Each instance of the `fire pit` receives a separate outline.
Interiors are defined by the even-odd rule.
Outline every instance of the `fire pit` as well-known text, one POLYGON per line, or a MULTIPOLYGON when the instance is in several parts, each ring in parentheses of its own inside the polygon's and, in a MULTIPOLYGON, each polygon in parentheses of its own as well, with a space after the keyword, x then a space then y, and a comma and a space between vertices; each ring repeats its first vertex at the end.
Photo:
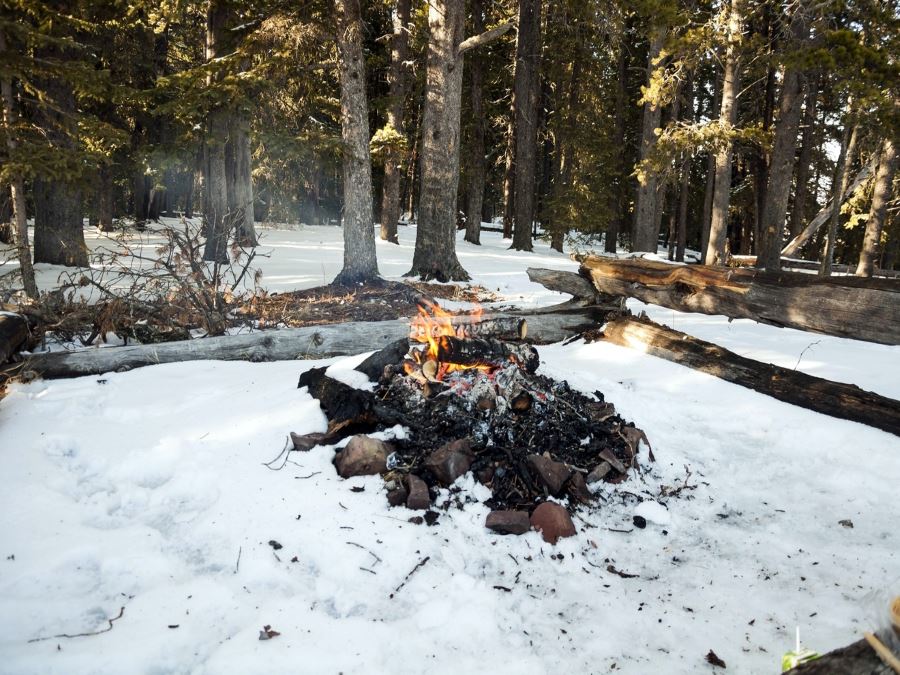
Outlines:
POLYGON ((334 444, 350 435, 354 438, 336 454, 335 465, 340 475, 383 474, 390 504, 430 510, 436 490, 452 487, 456 479, 470 471, 478 481, 490 489, 488 527, 502 533, 522 533, 534 527, 549 541, 575 532, 563 502, 571 509, 593 500, 590 483, 624 481, 634 464, 643 432, 623 420, 599 391, 590 397, 557 380, 538 374, 539 359, 535 348, 526 342, 527 326, 524 320, 506 317, 484 318, 480 312, 454 316, 429 302, 411 323, 410 336, 372 355, 356 368, 378 383, 374 391, 356 389, 325 375, 326 368, 312 369, 301 376, 299 384, 318 399, 330 423, 326 434, 293 435, 295 449, 306 450, 317 444, 334 444), (364 434, 400 426, 405 432, 387 443, 364 434))

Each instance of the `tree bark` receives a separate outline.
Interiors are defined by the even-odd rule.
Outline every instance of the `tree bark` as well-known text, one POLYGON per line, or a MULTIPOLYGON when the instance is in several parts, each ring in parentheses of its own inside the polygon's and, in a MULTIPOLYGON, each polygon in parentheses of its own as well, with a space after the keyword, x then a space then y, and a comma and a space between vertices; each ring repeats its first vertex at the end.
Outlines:
MULTIPOLYGON (((833 211, 833 202, 829 202, 809 223, 800 234, 789 242, 782 251, 782 256, 790 257, 796 255, 804 245, 808 243, 813 236, 829 219, 833 211)), ((870 163, 860 169, 856 174, 852 182, 844 192, 842 202, 847 200, 869 177, 876 168, 870 163)))
MULTIPOLYGON (((775 138, 770 162, 761 223, 761 240, 757 255, 758 265, 764 269, 779 270, 784 227, 797 148, 797 141, 801 115, 805 77, 797 67, 789 67, 785 69, 779 103, 779 114, 775 126, 775 138)), ((805 44, 808 32, 805 3, 799 3, 791 21, 793 45, 798 48, 805 44)))
POLYGON ((723 315, 734 318, 746 318, 772 325, 892 345, 900 344, 900 286, 892 280, 849 277, 822 278, 802 273, 776 272, 754 269, 726 269, 714 266, 678 265, 640 260, 613 260, 587 256, 582 262, 581 274, 589 276, 599 291, 613 295, 622 295, 681 311, 723 315))
MULTIPOLYGON (((645 173, 639 183, 636 198, 632 245, 632 251, 642 251, 657 252, 659 232, 657 214, 661 213, 658 202, 661 198, 659 177, 656 171, 645 173)), ((644 104, 642 123, 640 154, 640 161, 648 159, 656 143, 656 131, 661 121, 661 106, 649 101, 644 104)), ((655 62, 661 52, 665 37, 665 30, 661 27, 655 27, 652 32, 646 70, 648 87, 651 81, 656 67, 655 62)))
MULTIPOLYGON (((241 335, 213 337, 176 342, 65 352, 40 353, 30 356, 24 368, 47 378, 60 378, 127 370, 145 366, 194 360, 241 360, 253 362, 327 358, 383 348, 400 339, 410 337, 410 322, 406 318, 390 321, 352 322, 259 332, 241 335)), ((612 308, 562 306, 529 313, 488 315, 485 319, 512 317, 529 319, 527 334, 529 341, 535 344, 552 344, 589 329, 597 329, 605 320, 612 308)))
POLYGON ((457 52, 464 34, 464 0, 433 0, 428 7, 428 19, 430 30, 426 74, 426 95, 422 124, 421 176, 416 242, 412 267, 406 276, 418 276, 423 280, 435 279, 442 282, 453 280, 468 280, 469 276, 458 260, 455 247, 457 199, 459 171, 460 116, 463 66, 463 56, 457 52))
MULTIPOLYGON (((706 264, 724 264, 725 260, 731 185, 733 142, 728 138, 716 155, 714 186, 709 237, 705 258, 706 264)), ((724 133, 730 133, 734 126, 737 118, 736 98, 739 86, 739 44, 741 37, 743 18, 743 0, 731 0, 728 25, 728 41, 719 120, 724 133)))
POLYGON ((254 247, 258 245, 258 240, 254 222, 254 195, 252 179, 252 156, 249 131, 250 121, 247 111, 240 110, 232 116, 231 139, 234 156, 233 204, 234 222, 236 240, 244 247, 254 247))
POLYGON ((362 46, 362 21, 359 0, 334 0, 339 22, 338 46, 340 58, 342 152, 344 207, 343 219, 344 239, 343 269, 333 283, 348 285, 371 281, 378 278, 378 271, 375 246, 368 116, 366 93, 365 61, 362 46))
POLYGON ((801 135, 801 145, 796 170, 796 189, 790 219, 789 231, 792 239, 802 232, 805 220, 805 214, 809 193, 810 166, 812 159, 814 131, 816 120, 816 109, 819 90, 820 76, 815 75, 810 78, 810 84, 806 99, 801 135))
POLYGON ((541 23, 541 0, 520 0, 519 5, 514 84, 516 105, 515 110, 516 151, 514 186, 514 225, 512 249, 528 251, 533 250, 531 231, 535 216, 534 204, 537 151, 538 98, 540 81, 541 23))
MULTIPOLYGON (((15 243, 24 289, 28 298, 37 298, 39 294, 35 279, 28 234, 24 188, 24 181, 20 172, 15 172, 10 181, 10 193, 13 219, 15 224, 15 243)), ((7 77, 1 77, 0 82, 0 98, 3 106, 2 127, 6 141, 8 158, 16 158, 18 145, 16 138, 17 113, 12 88, 12 81, 7 77)), ((0 56, 6 53, 7 47, 5 35, 0 29, 0 56)))
MULTIPOLYGON (((480 238, 486 170, 485 163, 485 117, 483 101, 483 65, 480 59, 476 58, 472 60, 470 71, 472 128, 469 146, 470 165, 469 170, 469 180, 467 192, 466 225, 465 240, 480 246, 480 238)), ((472 0, 473 27, 477 34, 484 32, 484 0, 472 0)))
MULTIPOLYGON (((386 124, 402 136, 405 135, 403 118, 406 84, 404 63, 407 59, 411 5, 411 0, 397 0, 391 43, 391 61, 387 76, 389 88, 386 115, 386 124)), ((391 151, 385 159, 381 215, 381 238, 392 243, 398 243, 397 227, 400 216, 400 180, 402 169, 403 153, 391 151)))
MULTIPOLYGON (((610 253, 616 253, 620 233, 625 229, 627 206, 628 201, 626 193, 629 180, 624 151, 615 153, 615 165, 617 184, 616 193, 613 197, 613 215, 608 226, 604 242, 604 251, 610 253)), ((614 107, 614 142, 617 148, 623 149, 625 144, 625 110, 627 99, 627 79, 628 53, 625 43, 625 37, 624 32, 620 39, 617 57, 617 77, 614 107)))
MULTIPOLYGON (((848 112, 838 158, 835 167, 835 171, 832 188, 832 204, 842 204, 846 195, 850 164, 852 164, 858 137, 858 128, 853 119, 852 113, 848 112)), ((832 269, 834 250, 840 222, 840 207, 831 210, 825 248, 822 258, 820 270, 820 276, 830 276, 832 269)))
MULTIPOLYGON (((675 238, 675 260, 683 263, 687 239, 687 225, 690 190, 690 179, 692 154, 684 150, 680 170, 680 177, 681 183, 678 204, 678 211, 675 238)), ((684 118, 688 123, 692 122, 694 117, 693 102, 693 75, 689 75, 685 86, 684 99, 684 118)))
MULTIPOLYGON (((204 220, 207 239, 203 255, 204 260, 225 263, 228 259, 228 241, 231 230, 228 184, 228 163, 226 159, 226 146, 231 125, 231 115, 223 103, 216 103, 208 115, 206 145, 207 149, 204 220)), ((211 62, 224 55, 226 50, 228 9, 225 0, 209 0, 207 11, 206 53, 207 62, 211 62)))
POLYGON ((504 173, 503 192, 504 206, 502 226, 504 239, 512 239, 513 233, 514 209, 514 186, 516 149, 515 145, 516 141, 515 121, 516 101, 514 91, 511 98, 509 117, 507 128, 507 142, 504 160, 504 173))
POLYGON ((886 219, 887 206, 890 199, 893 180, 897 164, 897 152, 892 138, 888 137, 883 140, 878 168, 876 175, 872 200, 866 227, 864 240, 856 273, 859 277, 871 277, 873 273, 881 240, 881 236, 886 219))
POLYGON ((98 222, 98 228, 103 232, 112 232, 114 229, 113 219, 114 217, 112 168, 106 164, 99 167, 98 176, 98 184, 96 194, 96 198, 98 222))
POLYGON ((647 320, 625 317, 612 320, 603 329, 604 339, 611 343, 630 348, 703 372, 767 395, 779 400, 827 415, 860 423, 900 436, 900 402, 860 388, 854 385, 830 381, 800 372, 746 358, 721 347, 647 320))

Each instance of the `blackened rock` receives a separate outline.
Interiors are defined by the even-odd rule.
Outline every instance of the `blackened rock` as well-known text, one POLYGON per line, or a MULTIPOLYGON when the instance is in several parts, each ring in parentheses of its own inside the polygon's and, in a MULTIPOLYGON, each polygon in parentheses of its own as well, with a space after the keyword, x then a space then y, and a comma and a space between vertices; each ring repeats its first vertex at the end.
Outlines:
POLYGON ((431 503, 428 487, 422 479, 412 474, 407 477, 408 489, 408 496, 406 504, 409 509, 416 510, 424 510, 429 508, 431 503))
POLYGON ((544 502, 537 507, 531 515, 530 522, 533 528, 539 531, 545 541, 551 544, 556 544, 559 538, 573 536, 577 533, 569 514, 563 506, 553 502, 544 502))
POLYGON ((530 467, 538 473, 539 477, 551 494, 555 496, 559 495, 570 476, 571 470, 567 465, 536 454, 532 454, 527 456, 527 461, 530 467))
POLYGON ((338 474, 345 478, 362 475, 375 475, 386 471, 386 458, 394 450, 391 446, 383 441, 363 435, 352 436, 347 446, 337 454, 334 461, 338 474))
POLYGON ((527 513, 522 511, 493 511, 486 517, 485 527, 501 534, 509 534, 520 535, 529 531, 531 527, 530 519, 527 513))
POLYGON ((393 507, 402 505, 406 502, 408 495, 407 489, 403 485, 399 485, 387 491, 387 499, 389 504, 393 507))
POLYGON ((474 458, 471 439, 465 438, 450 442, 432 452, 425 461, 425 466, 432 471, 437 479, 444 485, 449 486, 459 477, 465 474, 469 469, 474 458))
POLYGON ((399 364, 409 351, 409 338, 402 338, 375 352, 354 368, 356 370, 365 374, 372 381, 377 382, 381 380, 385 366, 394 365, 399 364))
POLYGON ((633 518, 633 525, 639 529, 644 529, 647 525, 647 521, 645 517, 636 514, 633 518))
POLYGON ((429 510, 424 515, 424 520, 427 526, 434 526, 438 522, 440 515, 437 511, 429 510))

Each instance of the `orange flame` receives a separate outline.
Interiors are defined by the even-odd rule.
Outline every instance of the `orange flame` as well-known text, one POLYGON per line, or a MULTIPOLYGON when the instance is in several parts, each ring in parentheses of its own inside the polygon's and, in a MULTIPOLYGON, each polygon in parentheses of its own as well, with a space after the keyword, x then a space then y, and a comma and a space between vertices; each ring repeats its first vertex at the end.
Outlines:
MULTIPOLYGON (((420 364, 430 360, 438 363, 438 371, 435 379, 441 380, 445 375, 455 371, 474 369, 490 372, 494 368, 486 365, 468 365, 453 363, 440 363, 439 358, 439 345, 441 337, 446 336, 462 338, 466 337, 465 324, 461 323, 456 326, 453 322, 454 314, 446 311, 437 304, 422 300, 418 306, 419 315, 411 321, 411 327, 410 338, 428 346, 421 355, 414 356, 415 360, 420 364)), ((482 307, 478 306, 468 317, 467 325, 477 324, 480 320, 483 313, 482 307)))

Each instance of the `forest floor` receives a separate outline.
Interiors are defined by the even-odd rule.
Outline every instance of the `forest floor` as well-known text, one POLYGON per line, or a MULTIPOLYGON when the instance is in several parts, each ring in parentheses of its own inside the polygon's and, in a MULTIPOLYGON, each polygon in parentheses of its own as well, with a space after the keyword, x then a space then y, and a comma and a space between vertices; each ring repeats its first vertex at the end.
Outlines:
MULTIPOLYGON (((885 597, 900 592, 900 535, 896 511, 900 439, 875 429, 813 413, 677 365, 607 343, 540 347, 541 371, 587 392, 599 391, 649 436, 657 460, 619 485, 602 485, 602 505, 577 513, 578 535, 549 547, 537 533, 502 538, 485 529, 484 489, 468 476, 459 485, 472 499, 462 510, 451 506, 433 527, 406 522, 413 512, 388 508, 380 478, 339 479, 327 448, 294 454, 280 472, 263 466, 283 449, 287 432, 323 431, 326 422, 317 402, 295 387, 301 371, 327 363, 338 377, 365 356, 310 362, 199 362, 154 366, 125 373, 13 385, 0 407, 0 673, 468 673, 696 673, 716 670, 704 658, 711 649, 736 673, 777 672, 799 625, 804 643, 821 652, 849 643, 876 624, 885 597), (632 527, 636 511, 649 520, 646 530, 632 527), (638 576, 626 579, 606 570, 609 565, 638 576), (259 641, 264 625, 281 634, 259 641)), ((628 302, 655 320, 747 356, 900 398, 900 349, 719 317, 685 314, 628 302)), ((481 248, 458 241, 460 261, 496 302, 523 307, 543 306, 567 299, 527 280, 526 266, 576 269, 576 263, 538 243, 535 254, 510 252, 498 234, 484 233, 481 248)), ((341 231, 335 227, 264 229, 263 287, 280 292, 321 286, 341 270, 341 231)), ((400 228, 401 247, 378 242, 379 266, 386 277, 397 280, 410 266, 415 229, 400 228)), ((55 284, 60 270, 38 266, 43 289, 55 284)), ((461 289, 444 306, 466 309, 471 298, 461 289)))

